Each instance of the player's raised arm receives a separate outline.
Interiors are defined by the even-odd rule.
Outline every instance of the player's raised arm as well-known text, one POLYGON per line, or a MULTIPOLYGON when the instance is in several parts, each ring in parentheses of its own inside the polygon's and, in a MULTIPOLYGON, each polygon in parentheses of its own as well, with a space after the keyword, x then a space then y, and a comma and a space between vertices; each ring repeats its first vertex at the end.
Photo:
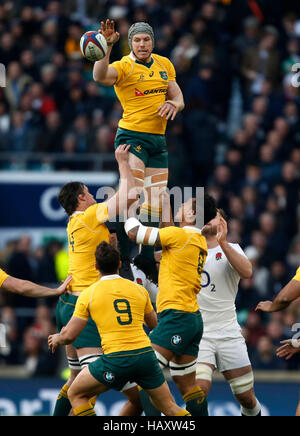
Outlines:
POLYGON ((8 276, 6 280, 2 284, 1 288, 9 292, 15 293, 24 296, 34 298, 52 297, 61 295, 65 293, 68 285, 73 278, 69 275, 65 281, 64 281, 62 285, 55 289, 50 288, 41 286, 29 281, 23 280, 8 276))
POLYGON ((114 25, 114 21, 108 19, 104 22, 103 20, 101 23, 101 28, 99 31, 105 38, 107 42, 108 47, 106 56, 102 59, 94 63, 93 73, 93 77, 95 81, 105 86, 110 86, 114 85, 118 78, 118 74, 117 70, 113 67, 109 65, 110 59, 110 55, 113 45, 113 44, 117 42, 120 36, 118 32, 115 32, 114 25))
POLYGON ((216 236, 218 242, 225 254, 232 267, 234 268, 241 278, 250 278, 252 275, 252 265, 250 261, 244 256, 236 251, 227 241, 227 223, 225 219, 220 216, 220 222, 218 226, 218 232, 216 236))
POLYGON ((137 190, 135 186, 135 181, 131 169, 129 165, 129 153, 130 145, 122 144, 116 149, 115 154, 119 166, 120 178, 120 183, 118 192, 111 198, 106 202, 107 204, 109 219, 113 219, 116 215, 121 214, 126 210, 137 200, 138 196, 137 190))

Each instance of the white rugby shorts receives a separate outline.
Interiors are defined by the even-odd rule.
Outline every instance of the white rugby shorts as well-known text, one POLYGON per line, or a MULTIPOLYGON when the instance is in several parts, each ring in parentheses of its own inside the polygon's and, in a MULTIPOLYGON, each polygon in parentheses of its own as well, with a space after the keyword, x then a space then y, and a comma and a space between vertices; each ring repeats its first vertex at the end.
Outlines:
POLYGON ((246 343, 239 326, 234 326, 204 334, 200 343, 198 357, 198 363, 201 362, 213 365, 221 372, 234 369, 240 368, 251 365, 248 354, 246 343))

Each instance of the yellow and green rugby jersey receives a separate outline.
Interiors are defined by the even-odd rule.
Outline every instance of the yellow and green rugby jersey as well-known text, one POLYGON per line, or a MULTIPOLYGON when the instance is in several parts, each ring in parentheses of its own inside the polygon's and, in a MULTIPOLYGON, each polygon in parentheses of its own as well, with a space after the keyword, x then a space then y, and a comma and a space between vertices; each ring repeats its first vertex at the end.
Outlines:
POLYGON ((159 289, 156 302, 158 312, 168 309, 175 309, 188 312, 196 312, 199 308, 197 300, 197 295, 201 288, 201 275, 208 251, 205 237, 202 235, 200 230, 192 226, 188 226, 181 228, 173 226, 159 229, 159 233, 162 249, 162 255, 160 264, 159 279, 159 289))
POLYGON ((6 274, 1 268, 0 270, 0 287, 1 287, 4 281, 9 277, 8 274, 6 274))
POLYGON ((89 286, 99 280, 99 273, 96 267, 95 252, 98 245, 103 241, 110 242, 110 233, 104 222, 108 220, 108 215, 107 206, 105 202, 93 205, 84 211, 76 212, 70 217, 67 229, 69 249, 69 274, 72 275, 72 280, 69 286, 70 291, 81 291, 89 286))
POLYGON ((73 316, 86 320, 91 316, 97 327, 101 338, 101 344, 105 354, 123 351, 128 351, 151 346, 151 341, 143 329, 144 315, 152 312, 153 310, 149 295, 145 288, 129 280, 121 278, 118 274, 102 276, 101 279, 88 288, 83 291, 78 298, 73 316))
POLYGON ((115 90, 123 109, 123 116, 119 123, 119 127, 134 131, 157 134, 164 134, 166 129, 167 120, 158 115, 158 108, 165 102, 169 81, 175 81, 176 75, 174 67, 168 58, 154 54, 152 54, 151 61, 147 65, 136 60, 132 54, 123 57, 120 61, 113 62, 110 66, 114 67, 118 73, 118 78, 114 86, 115 90))
POLYGON ((300 268, 299 266, 296 272, 296 274, 293 278, 293 280, 295 280, 300 281, 300 268))

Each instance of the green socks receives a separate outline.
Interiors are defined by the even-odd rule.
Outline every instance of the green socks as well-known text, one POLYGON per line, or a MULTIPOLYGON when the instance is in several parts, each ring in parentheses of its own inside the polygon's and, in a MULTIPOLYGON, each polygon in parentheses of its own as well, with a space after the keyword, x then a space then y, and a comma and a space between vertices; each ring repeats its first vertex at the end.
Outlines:
POLYGON ((183 398, 186 404, 186 409, 190 412, 192 416, 209 416, 208 413, 208 406, 205 394, 203 390, 199 387, 196 387, 190 391, 183 396, 183 398))
POLYGON ((70 401, 69 401, 67 392, 69 387, 66 383, 62 388, 59 394, 56 402, 54 411, 53 416, 68 416, 72 407, 70 401))

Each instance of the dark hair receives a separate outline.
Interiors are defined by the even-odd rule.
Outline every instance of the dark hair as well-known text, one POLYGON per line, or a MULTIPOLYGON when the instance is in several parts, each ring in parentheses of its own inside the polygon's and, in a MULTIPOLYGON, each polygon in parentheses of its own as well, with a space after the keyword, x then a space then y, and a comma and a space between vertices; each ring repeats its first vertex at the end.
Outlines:
POLYGON ((73 214, 73 213, 76 209, 78 205, 78 197, 80 194, 84 194, 84 184, 80 182, 72 182, 65 184, 61 189, 58 195, 58 200, 61 205, 69 216, 73 214))
POLYGON ((113 245, 103 241, 97 246, 95 254, 97 269, 103 274, 114 274, 118 272, 120 261, 120 253, 113 245))
POLYGON ((153 260, 144 256, 145 255, 137 254, 133 260, 133 264, 139 269, 144 272, 144 273, 149 280, 156 284, 158 284, 158 270, 156 266, 156 263, 154 259, 153 260))
MULTIPOLYGON (((211 196, 207 194, 204 194, 204 225, 208 223, 211 219, 215 218, 216 215, 218 210, 217 207, 215 199, 211 196)), ((197 208, 197 198, 192 198, 192 209, 195 216, 195 220, 197 223, 197 216, 196 218, 197 208)), ((203 213, 202 207, 199 212, 203 213)))
POLYGON ((214 218, 216 217, 217 213, 217 207, 215 199, 211 196, 207 194, 204 194, 204 225, 206 224, 214 218))

